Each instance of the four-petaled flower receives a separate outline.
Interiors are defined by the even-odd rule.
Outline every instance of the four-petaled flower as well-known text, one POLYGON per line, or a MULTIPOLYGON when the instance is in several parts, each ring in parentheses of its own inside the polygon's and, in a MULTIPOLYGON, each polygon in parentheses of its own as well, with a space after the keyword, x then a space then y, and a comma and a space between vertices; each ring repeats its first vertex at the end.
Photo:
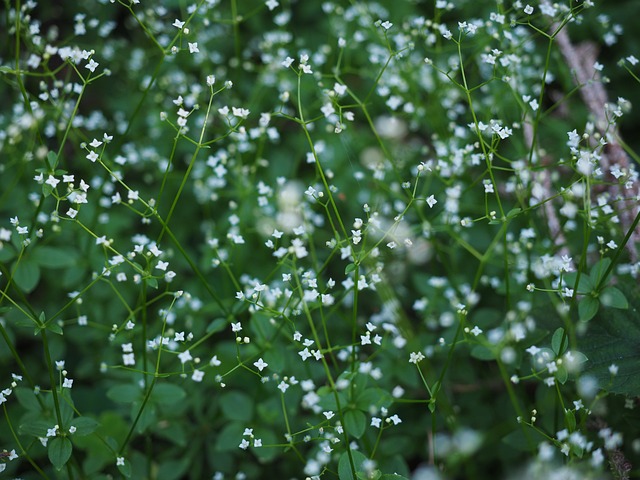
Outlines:
POLYGON ((178 356, 182 364, 183 364, 193 359, 192 358, 192 357, 189 351, 190 350, 185 350, 185 351, 180 353, 178 356))
POLYGON ((264 361, 262 358, 259 358, 259 360, 253 363, 255 364, 253 364, 260 372, 269 365, 265 362, 264 361))
POLYGON ((419 363, 421 361, 425 358, 424 354, 421 352, 411 352, 409 362, 415 364, 419 363))

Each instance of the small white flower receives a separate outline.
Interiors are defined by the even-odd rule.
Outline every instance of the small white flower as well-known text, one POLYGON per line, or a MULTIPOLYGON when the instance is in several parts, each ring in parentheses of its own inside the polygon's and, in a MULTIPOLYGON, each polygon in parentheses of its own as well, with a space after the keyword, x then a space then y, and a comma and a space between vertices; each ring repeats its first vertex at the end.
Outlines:
POLYGON ((284 381, 281 381, 278 386, 277 388, 284 394, 289 387, 289 384, 284 381))
POLYGON ((481 330, 478 326, 474 326, 474 328, 469 332, 471 333, 475 336, 477 336, 481 334, 482 332, 482 328, 481 330))
POLYGON ((259 360, 253 363, 255 364, 253 364, 260 372, 263 370, 268 366, 268 363, 264 362, 265 361, 261 358, 259 358, 259 360))
POLYGON ((192 358, 192 357, 189 351, 190 350, 185 350, 185 351, 180 353, 178 356, 182 364, 183 364, 193 359, 192 358))
POLYGON ((43 183, 45 183, 51 186, 52 188, 56 188, 56 187, 60 182, 60 180, 56 179, 53 175, 49 175, 47 180, 43 183))
POLYGON ((422 352, 411 352, 409 362, 417 365, 420 361, 424 360, 425 356, 422 352))
POLYGON ((394 415, 388 418, 387 421, 388 422, 393 422, 394 425, 399 425, 397 424, 402 423, 402 420, 397 416, 399 415, 395 414, 394 415))
POLYGON ((93 73, 95 70, 99 65, 99 63, 94 61, 92 58, 87 65, 85 67, 93 73))

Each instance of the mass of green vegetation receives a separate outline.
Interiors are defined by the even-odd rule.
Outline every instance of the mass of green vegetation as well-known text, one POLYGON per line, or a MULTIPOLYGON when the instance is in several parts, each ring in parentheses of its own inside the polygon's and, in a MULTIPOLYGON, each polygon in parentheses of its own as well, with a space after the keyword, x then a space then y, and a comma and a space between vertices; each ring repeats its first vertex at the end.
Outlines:
POLYGON ((0 383, 0 477, 32 479, 307 479, 311 480, 598 479, 640 478, 640 255, 637 113, 632 110, 640 82, 639 37, 631 23, 639 2, 423 0, 81 0, 58 2, 4 0, 0 20, 0 383))

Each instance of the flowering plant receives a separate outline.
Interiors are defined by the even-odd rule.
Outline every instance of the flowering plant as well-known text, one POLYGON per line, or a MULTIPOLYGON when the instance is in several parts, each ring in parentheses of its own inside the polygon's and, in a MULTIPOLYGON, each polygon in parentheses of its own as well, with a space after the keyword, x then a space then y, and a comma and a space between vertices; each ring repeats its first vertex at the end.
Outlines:
POLYGON ((591 24, 605 47, 617 43, 623 30, 590 1, 404 2, 197 1, 191 4, 166 0, 151 7, 138 0, 73 2, 73 10, 6 0, 0 66, 6 102, 0 115, 0 333, 1 389, 0 471, 37 478, 323 478, 356 479, 495 478, 495 473, 549 479, 552 472, 584 478, 626 477, 640 459, 637 435, 638 359, 639 188, 636 155, 619 131, 631 104, 622 97, 609 101, 609 72, 620 71, 637 82, 637 57, 626 51, 617 66, 598 59, 595 44, 575 41, 591 24))

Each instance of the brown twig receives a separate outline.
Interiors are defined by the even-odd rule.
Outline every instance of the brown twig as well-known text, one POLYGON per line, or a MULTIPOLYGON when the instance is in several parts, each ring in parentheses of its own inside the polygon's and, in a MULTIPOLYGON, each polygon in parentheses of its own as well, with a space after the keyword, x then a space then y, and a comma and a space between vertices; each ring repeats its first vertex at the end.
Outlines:
MULTIPOLYGON (((628 231, 638 212, 639 207, 640 189, 637 181, 629 188, 621 189, 617 181, 610 173, 610 168, 614 165, 618 165, 622 171, 630 172, 632 167, 630 160, 619 141, 619 132, 616 126, 611 124, 607 116, 608 96, 598 73, 594 68, 597 58, 597 48, 595 44, 586 42, 577 46, 573 45, 566 30, 563 29, 557 33, 556 38, 561 52, 575 76, 576 83, 581 86, 580 91, 583 101, 593 116, 596 128, 609 144, 601 156, 600 165, 606 178, 611 179, 611 184, 607 189, 615 203, 621 226, 628 231)), ((640 239, 640 232, 636 229, 632 234, 626 246, 632 262, 636 263, 638 259, 637 243, 640 239)), ((592 147, 596 147, 596 140, 592 138, 592 147)))
MULTIPOLYGON (((558 253, 561 257, 570 253, 566 239, 563 232, 562 227, 555 208, 551 202, 545 202, 543 206, 544 213, 547 219, 550 237, 554 239, 554 244, 560 248, 558 253)), ((546 168, 537 173, 537 179, 544 190, 546 199, 553 196, 552 190, 550 168, 546 168)), ((525 121, 523 129, 526 144, 530 146, 530 148, 534 148, 534 136, 532 124, 525 121)), ((545 164, 551 161, 547 158, 541 158, 541 162, 545 164)), ((570 262, 573 269, 575 269, 574 261, 570 262)))

